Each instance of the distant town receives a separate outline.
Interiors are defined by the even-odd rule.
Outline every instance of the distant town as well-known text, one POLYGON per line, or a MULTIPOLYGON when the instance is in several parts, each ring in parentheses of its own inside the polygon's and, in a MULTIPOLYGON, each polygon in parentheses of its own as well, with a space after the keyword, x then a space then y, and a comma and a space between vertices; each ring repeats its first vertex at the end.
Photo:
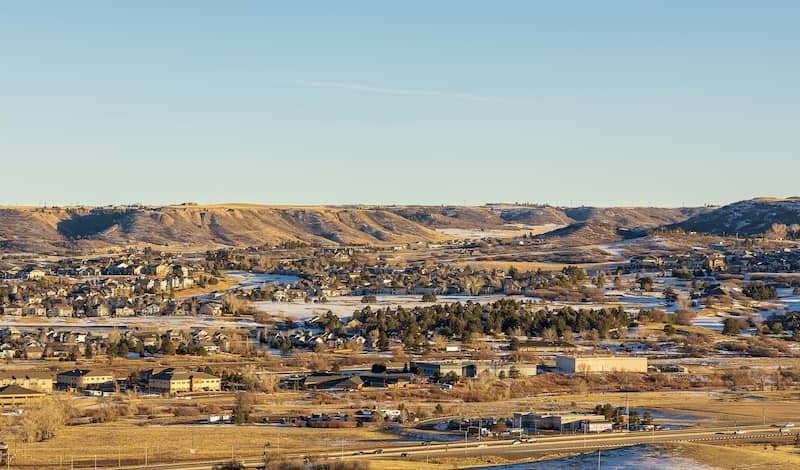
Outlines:
POLYGON ((699 232, 678 226, 614 227, 607 221, 563 226, 504 225, 460 230, 463 236, 426 241, 374 244, 318 243, 301 241, 195 250, 152 245, 114 246, 58 253, 31 253, 6 248, 0 257, 0 441, 0 458, 5 464, 48 469, 58 459, 59 465, 143 468, 177 462, 201 465, 287 468, 295 462, 365 468, 372 462, 426 461, 442 467, 527 461, 584 447, 601 449, 646 440, 672 447, 687 442, 789 445, 798 439, 791 422, 800 420, 795 394, 800 384, 800 235, 797 225, 775 223, 765 232, 748 236, 699 232), (87 452, 62 453, 82 441, 87 452), (133 444, 108 448, 133 436, 133 444))

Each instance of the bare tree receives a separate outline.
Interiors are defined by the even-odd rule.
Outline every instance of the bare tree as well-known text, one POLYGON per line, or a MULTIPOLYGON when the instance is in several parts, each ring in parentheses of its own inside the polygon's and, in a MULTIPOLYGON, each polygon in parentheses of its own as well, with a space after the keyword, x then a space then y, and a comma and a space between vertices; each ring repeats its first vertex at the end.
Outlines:
POLYGON ((789 232, 791 233, 792 237, 796 238, 800 237, 800 224, 795 223, 789 226, 789 232))
POLYGON ((786 224, 773 223, 770 230, 772 237, 778 240, 782 240, 786 238, 787 232, 788 230, 786 224))
POLYGON ((29 408, 26 411, 22 416, 18 430, 19 438, 26 442, 40 442, 51 438, 55 435, 56 431, 65 425, 75 414, 75 410, 67 400, 53 397, 48 397, 38 401, 29 408))

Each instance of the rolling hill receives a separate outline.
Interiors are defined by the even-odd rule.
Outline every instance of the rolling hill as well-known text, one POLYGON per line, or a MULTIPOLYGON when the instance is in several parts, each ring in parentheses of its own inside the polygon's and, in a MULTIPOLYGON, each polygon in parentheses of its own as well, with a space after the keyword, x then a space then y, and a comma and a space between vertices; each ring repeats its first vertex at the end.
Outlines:
MULTIPOLYGON (((251 246, 289 242, 302 242, 327 245, 346 244, 387 245, 441 241, 452 237, 441 232, 445 229, 518 230, 522 227, 548 226, 547 230, 577 224, 575 228, 595 227, 604 232, 613 232, 617 228, 651 227, 682 222, 703 209, 623 208, 563 208, 548 206, 489 205, 483 206, 271 206, 244 204, 203 205, 186 204, 156 207, 136 206, 104 207, 0 207, 0 249, 7 251, 22 251, 38 253, 59 252, 67 249, 96 250, 145 244, 173 249, 204 249, 225 246, 251 246)), ((569 230, 559 234, 576 236, 573 230, 569 230)))
POLYGON ((736 202, 705 213, 699 214, 684 221, 670 226, 688 231, 721 235, 736 235, 744 237, 759 235, 767 232, 774 223, 790 225, 795 224, 800 224, 800 198, 795 197, 786 199, 770 198, 759 198, 736 202))

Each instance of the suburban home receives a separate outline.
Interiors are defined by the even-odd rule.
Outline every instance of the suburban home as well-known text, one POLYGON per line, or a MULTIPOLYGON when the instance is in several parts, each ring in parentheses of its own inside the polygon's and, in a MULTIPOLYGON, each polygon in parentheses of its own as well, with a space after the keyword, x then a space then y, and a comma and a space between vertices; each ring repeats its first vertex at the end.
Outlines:
POLYGON ((114 376, 110 372, 98 370, 80 369, 74 369, 57 374, 57 382, 58 386, 69 389, 97 389, 114 384, 114 376))
POLYGON ((208 302, 201 305, 199 309, 199 314, 209 316, 220 316, 222 313, 222 304, 217 302, 208 302))
POLYGON ((33 344, 34 345, 29 345, 24 348, 23 354, 26 359, 33 360, 38 360, 42 359, 43 355, 43 348, 37 345, 33 344))
POLYGON ((24 308, 22 306, 14 305, 8 305, 4 307, 3 308, 3 312, 5 315, 12 316, 19 316, 19 317, 23 316, 24 312, 24 308))
POLYGON ((172 395, 183 392, 221 391, 221 378, 202 372, 182 370, 177 370, 173 368, 167 368, 150 375, 148 385, 151 392, 172 395))
POLYGON ((73 309, 71 305, 59 303, 52 306, 47 312, 47 317, 71 317, 73 314, 73 309))
POLYGON ((135 316, 135 312, 134 309, 128 306, 124 306, 122 307, 118 307, 114 309, 114 316, 117 317, 130 317, 135 316))

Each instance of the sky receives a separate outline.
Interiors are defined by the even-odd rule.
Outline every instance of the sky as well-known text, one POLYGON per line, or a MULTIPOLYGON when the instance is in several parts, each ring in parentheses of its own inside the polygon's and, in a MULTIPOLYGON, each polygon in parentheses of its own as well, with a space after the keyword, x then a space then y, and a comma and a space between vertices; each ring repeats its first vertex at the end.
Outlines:
POLYGON ((481 204, 491 202, 530 202, 560 205, 645 205, 664 206, 720 204, 758 196, 791 196, 800 194, 800 1, 520 1, 296 2, 171 0, 123 2, 55 1, 0 2, 0 205, 142 204, 244 202, 270 204, 481 204))

